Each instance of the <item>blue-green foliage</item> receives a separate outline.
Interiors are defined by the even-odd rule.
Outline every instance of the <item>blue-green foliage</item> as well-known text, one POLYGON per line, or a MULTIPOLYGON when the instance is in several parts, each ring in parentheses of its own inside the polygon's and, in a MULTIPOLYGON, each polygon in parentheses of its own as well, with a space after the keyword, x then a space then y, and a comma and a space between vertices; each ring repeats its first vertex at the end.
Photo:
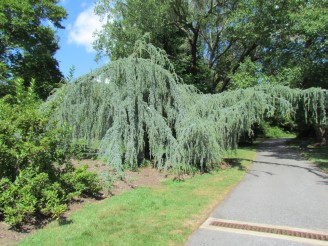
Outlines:
POLYGON ((181 82, 167 56, 163 51, 139 40, 136 44, 135 52, 127 58, 116 60, 94 72, 82 77, 58 91, 48 102, 46 109, 53 108, 52 120, 60 124, 69 124, 73 130, 72 137, 76 140, 84 140, 88 144, 98 143, 100 147, 99 155, 106 160, 118 170, 122 170, 124 163, 134 167, 144 159, 147 154, 158 168, 168 168, 181 172, 190 171, 196 168, 207 169, 219 163, 227 149, 235 148, 241 135, 245 133, 250 133, 254 123, 261 122, 265 117, 279 115, 285 118, 293 118, 301 101, 304 106, 305 117, 319 124, 324 124, 325 117, 323 92, 319 89, 309 89, 304 91, 281 86, 268 84, 216 94, 200 94, 195 87, 186 85, 181 82))

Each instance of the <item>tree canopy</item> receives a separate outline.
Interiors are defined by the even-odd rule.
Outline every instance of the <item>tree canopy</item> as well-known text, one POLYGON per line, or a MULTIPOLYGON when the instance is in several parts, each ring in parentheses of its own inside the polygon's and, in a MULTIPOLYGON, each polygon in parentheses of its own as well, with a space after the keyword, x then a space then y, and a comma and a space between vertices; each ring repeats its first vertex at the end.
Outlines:
POLYGON ((26 87, 30 84, 33 78, 36 82, 36 91, 42 98, 46 98, 55 86, 63 77, 59 69, 57 60, 54 57, 55 52, 59 49, 58 40, 52 27, 59 28, 63 28, 61 21, 65 18, 67 14, 65 9, 57 5, 58 0, 46 0, 42 1, 26 0, 21 1, 7 0, 2 0, 0 4, 0 80, 1 86, 11 84, 11 79, 19 77, 23 79, 26 87))
POLYGON ((226 1, 216 0, 164 0, 160 1, 150 0, 143 1, 139 0, 99 0, 96 10, 99 15, 107 18, 107 22, 99 33, 95 46, 100 55, 108 55, 113 60, 124 57, 132 51, 134 43, 146 33, 150 33, 150 41, 168 53, 176 68, 176 72, 183 78, 186 83, 191 83, 204 92, 214 92, 226 90, 236 78, 234 74, 241 73, 246 69, 258 67, 254 72, 253 83, 257 82, 258 75, 283 84, 301 88, 307 88, 313 86, 321 86, 327 88, 328 84, 325 76, 327 67, 325 57, 327 53, 326 42, 327 16, 327 9, 323 0, 304 1, 294 0, 289 1, 237 0, 226 1))
POLYGON ((184 84, 174 71, 174 67, 164 51, 142 41, 138 41, 132 55, 126 58, 119 59, 65 86, 51 97, 46 108, 54 111, 53 120, 60 125, 66 123, 72 126, 74 140, 84 139, 87 145, 98 144, 100 157, 104 158, 118 170, 122 170, 124 163, 134 167, 144 159, 151 159, 158 168, 170 168, 177 171, 189 171, 196 167, 205 170, 219 163, 225 151, 236 147, 239 137, 246 132, 251 133, 251 128, 254 123, 259 122, 266 116, 279 115, 289 118, 294 116, 297 108, 301 105, 305 118, 310 119, 319 124, 325 124, 324 94, 322 90, 316 89, 300 90, 278 85, 273 86, 268 84, 216 94, 202 94, 193 86, 184 84))

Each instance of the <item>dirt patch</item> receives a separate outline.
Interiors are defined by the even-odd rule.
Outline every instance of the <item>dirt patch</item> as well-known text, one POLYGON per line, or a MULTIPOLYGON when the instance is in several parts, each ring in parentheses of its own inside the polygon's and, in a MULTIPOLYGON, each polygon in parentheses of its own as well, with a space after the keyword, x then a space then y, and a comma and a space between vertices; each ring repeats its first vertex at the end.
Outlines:
POLYGON ((11 245, 21 240, 31 233, 31 231, 27 232, 15 232, 17 231, 10 230, 9 226, 2 222, 0 224, 0 245, 7 246, 7 245, 11 245))
POLYGON ((132 184, 132 188, 141 187, 157 187, 162 186, 161 181, 162 181, 167 178, 168 178, 168 175, 157 170, 153 168, 147 167, 140 169, 136 172, 128 171, 125 172, 126 177, 126 181, 124 181, 130 185, 131 186, 132 184))
MULTIPOLYGON (((123 192, 139 187, 157 187, 161 186, 161 181, 168 178, 173 178, 173 176, 150 167, 143 167, 134 172, 127 170, 124 173, 124 180, 116 178, 113 182, 110 194, 106 194, 105 189, 103 192, 105 197, 113 195, 117 195, 123 192)), ((73 165, 76 167, 87 165, 89 171, 96 172, 100 177, 102 173, 111 172, 110 168, 103 162, 99 160, 83 160, 79 161, 75 160, 72 160, 73 165)))
MULTIPOLYGON (((124 192, 134 189, 138 187, 158 187, 162 186, 161 181, 168 178, 173 178, 173 176, 167 174, 150 167, 146 167, 140 168, 137 172, 125 171, 125 180, 116 180, 112 185, 110 192, 103 191, 102 196, 96 199, 88 198, 80 198, 74 201, 70 204, 68 209, 60 220, 61 223, 65 223, 68 216, 75 211, 79 210, 87 204, 95 204, 108 197, 118 195, 124 192)), ((34 225, 27 225, 23 227, 21 231, 11 230, 7 224, 0 222, 0 245, 6 246, 15 244, 27 236, 31 235, 39 229, 45 226, 46 222, 43 221, 36 226, 34 225)), ((97 160, 81 160, 83 161, 72 160, 73 165, 76 167, 83 165, 87 165, 89 171, 97 172, 99 175, 103 172, 108 172, 108 166, 104 162, 97 160)))
POLYGON ((75 168, 76 166, 76 168, 81 166, 86 165, 88 166, 88 170, 94 172, 100 173, 103 172, 108 171, 109 167, 107 166, 105 162, 98 160, 94 160, 90 159, 80 160, 72 159, 71 162, 72 163, 75 168))

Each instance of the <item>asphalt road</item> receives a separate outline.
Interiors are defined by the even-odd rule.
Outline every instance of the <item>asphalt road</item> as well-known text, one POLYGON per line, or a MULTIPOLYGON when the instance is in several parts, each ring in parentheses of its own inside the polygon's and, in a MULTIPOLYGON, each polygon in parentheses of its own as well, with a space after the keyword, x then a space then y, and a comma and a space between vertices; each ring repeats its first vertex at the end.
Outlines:
MULTIPOLYGON (((321 172, 311 163, 301 158, 297 150, 294 150, 287 147, 284 139, 266 141, 261 145, 254 162, 251 168, 237 188, 229 195, 227 199, 214 210, 210 217, 214 218, 245 222, 266 224, 272 226, 285 226, 293 228, 301 228, 324 232, 328 232, 328 175, 321 172)), ((241 234, 234 231, 225 231, 217 228, 205 227, 203 226, 191 235, 186 245, 190 246, 211 245, 276 245, 287 246, 312 245, 316 245, 311 242, 304 242, 271 237, 267 234, 262 236, 249 234, 245 231, 241 234)))

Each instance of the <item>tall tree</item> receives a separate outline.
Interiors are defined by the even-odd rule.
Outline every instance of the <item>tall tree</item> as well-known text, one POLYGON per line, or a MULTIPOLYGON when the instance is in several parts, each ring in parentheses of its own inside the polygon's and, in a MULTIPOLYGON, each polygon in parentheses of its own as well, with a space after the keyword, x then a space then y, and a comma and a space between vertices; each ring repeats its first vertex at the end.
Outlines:
POLYGON ((137 0, 99 0, 98 5, 98 13, 104 16, 109 13, 113 13, 101 33, 99 33, 96 47, 100 53, 114 56, 111 52, 124 54, 123 50, 131 51, 133 45, 131 41, 137 39, 146 32, 151 33, 153 44, 163 48, 174 58, 178 74, 188 81, 188 76, 193 78, 189 80, 200 89, 206 92, 225 91, 232 82, 232 77, 248 64, 254 63, 256 67, 260 68, 256 73, 262 73, 266 76, 273 76, 276 81, 289 81, 303 87, 305 79, 319 69, 322 75, 327 61, 321 57, 325 54, 324 50, 326 23, 326 12, 324 1, 274 0, 270 1, 260 0, 163 0, 159 1, 149 0, 145 1, 137 0), (165 47, 163 41, 159 37, 164 34, 169 36, 170 50, 165 47), (304 65, 295 67, 301 55, 304 65), (175 53, 169 52, 175 49, 175 53), (145 20, 145 16, 150 18, 145 20))
POLYGON ((64 8, 57 5, 58 0, 45 0, 41 1, 29 0, 16 1, 12 0, 1 0, 0 5, 0 79, 2 86, 9 84, 12 78, 19 77, 24 79, 24 85, 28 87, 32 79, 35 79, 36 85, 36 92, 43 98, 47 97, 56 84, 60 82, 63 77, 59 69, 57 60, 54 57, 55 52, 59 49, 58 40, 52 27, 63 28, 61 21, 68 16, 64 8))
POLYGON ((295 2, 294 7, 287 12, 289 21, 285 23, 286 27, 276 34, 274 39, 271 39, 270 46, 262 60, 265 70, 269 74, 274 74, 282 68, 292 71, 298 70, 300 75, 298 80, 294 80, 290 85, 293 87, 308 88, 312 86, 319 86, 328 90, 328 80, 327 76, 328 72, 327 59, 326 59, 328 50, 327 45, 328 11, 328 6, 326 1, 322 0, 310 0, 295 2))
POLYGON ((109 56, 111 61, 128 56, 133 50, 135 42, 143 37, 147 39, 156 46, 165 50, 174 64, 176 70, 186 83, 195 83, 197 79, 191 72, 191 56, 189 53, 189 45, 186 40, 185 33, 175 27, 170 18, 171 5, 169 1, 163 0, 117 0, 113 1, 103 0, 99 0, 95 10, 97 14, 108 20, 103 27, 97 34, 98 38, 94 44, 95 48, 98 52, 98 59, 102 56, 109 56))

